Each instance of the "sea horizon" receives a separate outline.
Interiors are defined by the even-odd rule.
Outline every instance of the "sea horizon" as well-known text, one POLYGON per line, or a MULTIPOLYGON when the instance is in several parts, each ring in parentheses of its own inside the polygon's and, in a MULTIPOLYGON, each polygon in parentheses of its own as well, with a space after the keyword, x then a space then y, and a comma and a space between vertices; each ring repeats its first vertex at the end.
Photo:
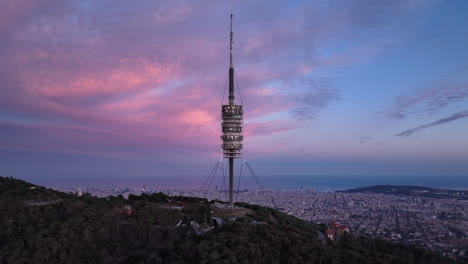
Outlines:
MULTIPOLYGON (((468 189, 468 177, 464 176, 364 176, 264 176, 259 178, 267 190, 301 190, 328 191, 337 191, 379 185, 421 186, 439 189, 445 189, 464 190, 468 189)), ((145 185, 147 189, 164 190, 168 189, 173 190, 197 190, 201 188, 205 178, 200 177, 198 182, 194 181, 193 178, 189 181, 185 181, 175 178, 171 181, 166 178, 145 178, 140 179, 136 178, 130 181, 125 181, 119 180, 107 182, 101 182, 97 181, 68 183, 34 182, 36 184, 56 189, 71 188, 90 188, 94 187, 107 188, 139 188, 145 185)), ((259 188, 252 179, 245 177, 245 181, 242 181, 239 190, 258 190, 259 188)), ((223 185, 221 177, 211 183, 210 190, 215 190, 223 185)), ((238 190, 238 182, 235 182, 235 189, 238 190)))

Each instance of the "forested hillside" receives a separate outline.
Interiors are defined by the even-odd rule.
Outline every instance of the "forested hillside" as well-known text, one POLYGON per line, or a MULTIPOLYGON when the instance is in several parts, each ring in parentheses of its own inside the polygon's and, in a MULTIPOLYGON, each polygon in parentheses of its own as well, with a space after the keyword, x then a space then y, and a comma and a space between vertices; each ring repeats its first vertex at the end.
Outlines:
POLYGON ((161 193, 136 196, 132 195, 127 199, 116 197, 98 198, 86 194, 80 197, 37 186, 17 179, 0 177, 0 263, 426 263, 454 263, 453 261, 421 248, 390 243, 385 241, 347 235, 336 241, 330 241, 322 235, 323 227, 314 225, 272 209, 248 204, 236 204, 241 208, 245 208, 243 216, 231 219, 220 217, 213 221, 213 211, 216 215, 215 202, 204 199, 187 197, 169 197, 161 193))

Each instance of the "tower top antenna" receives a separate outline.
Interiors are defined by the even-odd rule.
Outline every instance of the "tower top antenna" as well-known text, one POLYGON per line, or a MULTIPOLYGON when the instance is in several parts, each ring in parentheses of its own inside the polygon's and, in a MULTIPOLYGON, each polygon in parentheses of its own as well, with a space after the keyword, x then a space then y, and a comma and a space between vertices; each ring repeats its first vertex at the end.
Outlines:
POLYGON ((230 67, 233 67, 233 31, 232 26, 233 22, 233 18, 232 9, 231 12, 230 19, 231 17, 230 24, 230 67))

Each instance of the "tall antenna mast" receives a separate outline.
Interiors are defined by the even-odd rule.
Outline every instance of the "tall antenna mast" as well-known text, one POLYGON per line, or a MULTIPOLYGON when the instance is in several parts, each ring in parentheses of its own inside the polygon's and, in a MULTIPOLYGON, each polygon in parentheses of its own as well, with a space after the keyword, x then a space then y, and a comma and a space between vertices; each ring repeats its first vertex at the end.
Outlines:
POLYGON ((233 34, 232 25, 233 19, 233 15, 231 12, 230 19, 231 17, 230 26, 230 67, 233 67, 233 34))
POLYGON ((231 12, 230 19, 231 17, 230 30, 230 58, 229 77, 229 105, 234 105, 234 74, 233 55, 233 34, 232 27, 233 15, 231 12))
POLYGON ((233 15, 231 12, 230 19, 231 17, 230 30, 230 54, 229 77, 229 105, 222 105, 222 134, 221 138, 223 142, 222 146, 223 152, 223 157, 229 159, 229 204, 232 209, 233 206, 234 171, 234 158, 242 158, 243 137, 242 133, 243 123, 243 112, 242 105, 236 105, 234 99, 235 99, 234 92, 234 75, 233 52, 233 33, 232 29, 233 15))

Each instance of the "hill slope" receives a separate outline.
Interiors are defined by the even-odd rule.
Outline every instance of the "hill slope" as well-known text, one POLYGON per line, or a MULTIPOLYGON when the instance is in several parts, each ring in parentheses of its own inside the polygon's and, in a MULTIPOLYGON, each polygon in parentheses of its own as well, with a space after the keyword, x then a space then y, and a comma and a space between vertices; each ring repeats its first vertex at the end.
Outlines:
POLYGON ((131 195, 128 200, 121 197, 98 198, 87 195, 80 197, 33 185, 17 179, 0 177, 0 255, 0 263, 455 263, 448 259, 424 249, 348 235, 343 236, 338 242, 332 242, 318 235, 322 228, 272 209, 248 204, 237 204, 243 211, 245 215, 234 220, 224 219, 224 223, 211 221, 215 204, 204 199, 185 197, 169 197, 161 193, 137 196, 131 195))

